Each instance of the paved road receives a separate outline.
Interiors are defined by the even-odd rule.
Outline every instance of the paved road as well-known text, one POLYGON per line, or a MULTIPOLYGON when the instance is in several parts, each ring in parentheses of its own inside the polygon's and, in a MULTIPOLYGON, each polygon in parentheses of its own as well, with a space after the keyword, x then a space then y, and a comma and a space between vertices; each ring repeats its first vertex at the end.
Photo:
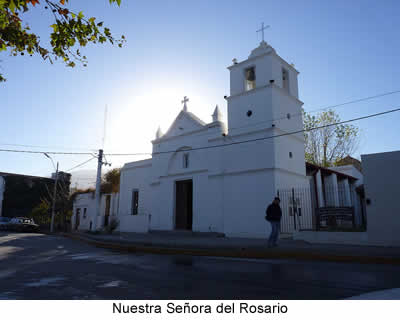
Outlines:
POLYGON ((137 254, 126 254, 93 247, 78 241, 56 236, 33 234, 0 233, 0 299, 333 299, 344 298, 378 290, 400 287, 400 274, 397 266, 383 265, 371 265, 302 261, 264 260, 137 254))

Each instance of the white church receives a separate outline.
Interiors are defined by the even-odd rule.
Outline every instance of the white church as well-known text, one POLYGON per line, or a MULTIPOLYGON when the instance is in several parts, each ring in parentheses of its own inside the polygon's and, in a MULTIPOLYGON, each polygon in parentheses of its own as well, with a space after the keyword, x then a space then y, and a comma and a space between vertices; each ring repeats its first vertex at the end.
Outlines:
POLYGON ((120 231, 175 230, 189 230, 200 232, 216 232, 239 237, 267 237, 269 227, 264 218, 266 208, 280 188, 308 185, 305 163, 303 133, 284 135, 303 129, 301 110, 302 103, 298 97, 298 71, 278 55, 270 45, 263 41, 254 49, 246 60, 239 62, 234 59, 232 65, 228 67, 230 74, 230 94, 227 98, 228 124, 223 122, 218 106, 214 110, 211 121, 206 123, 192 113, 186 97, 183 102, 183 108, 165 134, 158 130, 152 143, 153 147, 152 158, 125 164, 121 171, 118 217, 120 231))

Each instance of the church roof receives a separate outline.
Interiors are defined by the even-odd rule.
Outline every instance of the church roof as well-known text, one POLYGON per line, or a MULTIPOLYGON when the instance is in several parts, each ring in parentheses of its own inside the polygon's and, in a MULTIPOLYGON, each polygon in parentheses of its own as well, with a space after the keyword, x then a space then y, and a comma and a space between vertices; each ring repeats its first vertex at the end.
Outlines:
POLYGON ((270 55, 271 54, 279 59, 287 68, 291 69, 298 74, 299 72, 294 66, 293 64, 290 64, 280 56, 276 53, 275 49, 266 42, 262 41, 259 46, 252 50, 249 56, 246 60, 239 62, 233 62, 235 63, 227 68, 231 69, 239 66, 250 61, 266 55, 270 55))
POLYGON ((252 50, 250 55, 248 59, 253 58, 259 56, 260 56, 274 52, 275 54, 275 50, 267 43, 268 42, 262 41, 258 47, 252 50))
POLYGON ((158 139, 162 139, 175 136, 179 136, 185 134, 189 132, 196 131, 201 129, 206 128, 207 124, 195 115, 193 113, 183 110, 178 114, 178 115, 166 133, 158 139))
POLYGON ((191 112, 186 112, 189 117, 190 117, 195 121, 196 121, 203 126, 207 125, 206 124, 206 123, 194 114, 191 112))

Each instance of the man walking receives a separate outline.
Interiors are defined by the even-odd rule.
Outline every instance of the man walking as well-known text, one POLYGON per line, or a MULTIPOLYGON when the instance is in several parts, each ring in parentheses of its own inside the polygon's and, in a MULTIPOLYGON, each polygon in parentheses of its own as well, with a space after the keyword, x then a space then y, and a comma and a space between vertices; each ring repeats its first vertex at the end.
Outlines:
POLYGON ((281 209, 279 205, 280 201, 279 197, 275 197, 272 203, 267 207, 265 220, 266 219, 271 225, 271 233, 268 242, 268 247, 273 247, 277 246, 278 236, 279 238, 280 227, 280 223, 282 215, 282 213, 281 209))

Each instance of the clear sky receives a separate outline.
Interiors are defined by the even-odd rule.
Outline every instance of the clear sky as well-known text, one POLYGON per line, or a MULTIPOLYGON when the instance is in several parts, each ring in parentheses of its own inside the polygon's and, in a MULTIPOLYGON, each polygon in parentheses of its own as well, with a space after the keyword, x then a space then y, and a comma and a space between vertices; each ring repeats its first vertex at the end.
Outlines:
MULTIPOLYGON (((105 152, 151 152, 151 143, 158 126, 165 132, 182 107, 180 102, 185 95, 189 97, 189 110, 208 122, 217 103, 226 117, 226 102, 222 96, 229 94, 229 74, 226 68, 234 58, 243 61, 260 42, 260 36, 256 32, 262 21, 271 26, 266 32, 266 41, 274 47, 279 55, 299 69, 299 94, 306 111, 351 100, 400 89, 400 44, 399 40, 400 20, 400 1, 341 0, 329 1, 269 1, 265 0, 239 1, 220 0, 216 1, 142 1, 122 0, 121 7, 110 6, 107 0, 86 1, 70 0, 71 8, 103 21, 115 35, 126 35, 127 42, 122 49, 108 45, 92 45, 83 50, 89 60, 88 67, 67 68, 61 63, 50 64, 37 57, 9 57, 8 53, 0 53, 0 69, 9 80, 0 86, 0 148, 66 151, 95 150, 102 146, 104 109, 108 105, 105 152), (14 147, 6 144, 35 145, 43 148, 14 147)), ((400 150, 399 127, 400 113, 354 123, 361 128, 361 141, 358 154, 400 150)), ((15 154, 0 152, 0 171, 48 176, 53 169, 49 160, 42 155, 15 154)), ((400 93, 386 97, 336 108, 343 120, 400 106, 400 93)), ((47 41, 48 26, 52 23, 48 12, 38 8, 25 15, 33 30, 42 35, 42 42, 47 41)), ((54 160, 59 161, 61 170, 66 170, 88 159, 87 156, 53 156, 54 160)), ((121 166, 125 162, 137 160, 139 157, 109 157, 114 166, 121 166)), ((79 169, 94 169, 97 164, 93 161, 79 169)))

